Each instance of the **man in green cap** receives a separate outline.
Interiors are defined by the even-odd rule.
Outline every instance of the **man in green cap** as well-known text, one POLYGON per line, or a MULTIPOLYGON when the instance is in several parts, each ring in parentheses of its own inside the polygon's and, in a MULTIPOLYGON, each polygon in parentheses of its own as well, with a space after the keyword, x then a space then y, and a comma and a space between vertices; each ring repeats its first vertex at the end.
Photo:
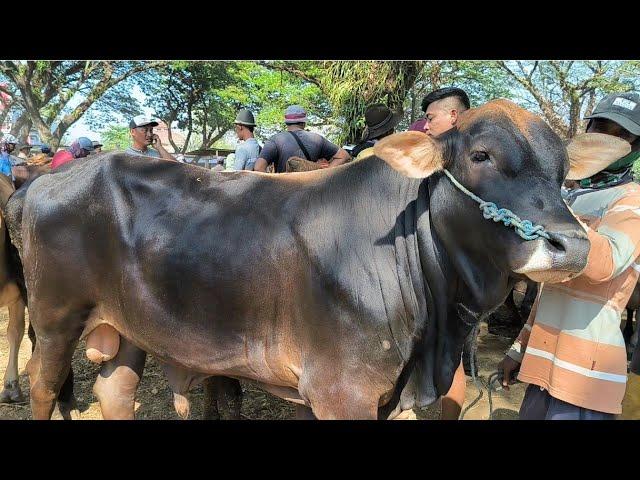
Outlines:
POLYGON ((259 145, 253 134, 256 124, 252 112, 247 109, 241 109, 238 113, 234 125, 234 129, 238 139, 242 142, 237 148, 235 152, 235 162, 234 166, 235 170, 254 170, 254 166, 261 150, 259 145))
POLYGON ((640 417, 640 363, 632 364, 631 373, 627 377, 627 354, 620 326, 622 313, 640 276, 640 186, 632 180, 631 169, 634 161, 640 157, 640 95, 633 93, 616 93, 605 97, 590 116, 586 132, 575 137, 567 147, 570 166, 566 179, 577 181, 579 185, 566 193, 565 200, 584 225, 591 245, 586 267, 581 274, 567 282, 556 284, 542 284, 527 323, 499 366, 504 378, 503 385, 507 389, 512 374, 519 370, 518 379, 529 384, 520 411, 520 419, 577 420, 611 419, 623 412, 629 419, 640 417), (622 411, 626 391, 626 412, 622 411))

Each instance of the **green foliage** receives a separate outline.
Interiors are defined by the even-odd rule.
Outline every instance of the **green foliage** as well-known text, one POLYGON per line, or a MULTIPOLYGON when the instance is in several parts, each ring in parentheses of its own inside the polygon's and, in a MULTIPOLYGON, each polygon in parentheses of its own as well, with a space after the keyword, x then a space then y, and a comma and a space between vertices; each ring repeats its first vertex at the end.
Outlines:
POLYGON ((129 127, 113 125, 106 130, 101 132, 101 136, 104 150, 125 149, 131 144, 131 139, 129 127))
POLYGON ((356 143, 360 140, 364 126, 364 113, 368 105, 375 103, 383 103, 393 110, 401 112, 408 92, 413 85, 423 66, 423 62, 407 61, 333 61, 323 63, 319 80, 335 112, 334 118, 340 128, 339 142, 356 143))
POLYGON ((640 181, 640 160, 639 160, 635 162, 633 166, 633 174, 635 179, 637 179, 637 181, 640 181))
MULTIPOLYGON (((258 126, 254 132, 257 138, 264 140, 283 129, 284 125, 284 111, 287 106, 295 104, 301 105, 307 110, 309 118, 308 126, 313 128, 327 125, 330 121, 331 107, 328 100, 317 85, 296 74, 283 70, 277 70, 278 62, 236 62, 233 66, 232 74, 236 80, 235 84, 229 87, 226 91, 227 98, 233 98, 238 106, 251 109, 256 117, 256 122, 258 126)), ((313 65, 307 67, 310 72, 315 73, 313 65)), ((315 62, 305 62, 310 65, 315 62)))

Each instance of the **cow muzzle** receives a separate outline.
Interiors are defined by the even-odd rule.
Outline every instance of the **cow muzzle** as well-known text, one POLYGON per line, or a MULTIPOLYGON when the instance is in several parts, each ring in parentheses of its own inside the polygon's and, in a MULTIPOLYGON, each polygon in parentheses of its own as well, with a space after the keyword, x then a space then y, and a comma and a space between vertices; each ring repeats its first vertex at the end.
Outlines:
POLYGON ((512 270, 516 273, 523 274, 535 282, 555 283, 569 280, 580 274, 586 266, 590 247, 590 243, 585 232, 581 230, 573 230, 561 232, 548 232, 550 239, 540 238, 534 241, 524 242, 521 247, 519 257, 515 262, 518 266, 512 270))

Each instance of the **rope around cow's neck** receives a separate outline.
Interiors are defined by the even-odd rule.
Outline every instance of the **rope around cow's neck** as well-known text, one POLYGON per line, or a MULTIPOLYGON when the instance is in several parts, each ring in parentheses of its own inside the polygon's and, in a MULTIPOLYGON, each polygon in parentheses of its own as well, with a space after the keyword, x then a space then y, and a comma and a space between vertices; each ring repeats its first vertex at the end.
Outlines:
POLYGON ((508 227, 513 227, 518 235, 525 240, 534 240, 540 237, 544 237, 548 240, 551 238, 542 225, 534 225, 530 220, 522 220, 515 214, 508 209, 498 208, 494 202, 486 202, 474 194, 457 181, 449 171, 444 168, 444 172, 455 186, 464 193, 479 204, 479 207, 482 211, 485 219, 491 219, 495 222, 501 222, 508 227))

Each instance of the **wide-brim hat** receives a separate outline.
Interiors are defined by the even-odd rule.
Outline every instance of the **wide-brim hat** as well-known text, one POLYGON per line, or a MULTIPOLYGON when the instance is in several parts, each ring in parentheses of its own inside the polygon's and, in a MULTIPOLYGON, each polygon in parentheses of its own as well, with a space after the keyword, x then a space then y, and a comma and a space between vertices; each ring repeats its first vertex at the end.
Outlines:
POLYGON ((570 163, 570 169, 566 179, 569 180, 580 180, 588 178, 605 169, 610 165, 630 153, 631 149, 630 143, 618 137, 601 133, 582 133, 574 137, 567 146, 567 151, 570 163))
POLYGON ((402 119, 402 115, 393 111, 384 105, 377 104, 368 107, 365 116, 366 127, 363 133, 363 141, 370 140, 376 138, 380 135, 394 129, 402 119))
POLYGON ((256 126, 255 119, 251 111, 247 109, 240 109, 238 113, 234 122, 236 124, 255 127, 256 126))

